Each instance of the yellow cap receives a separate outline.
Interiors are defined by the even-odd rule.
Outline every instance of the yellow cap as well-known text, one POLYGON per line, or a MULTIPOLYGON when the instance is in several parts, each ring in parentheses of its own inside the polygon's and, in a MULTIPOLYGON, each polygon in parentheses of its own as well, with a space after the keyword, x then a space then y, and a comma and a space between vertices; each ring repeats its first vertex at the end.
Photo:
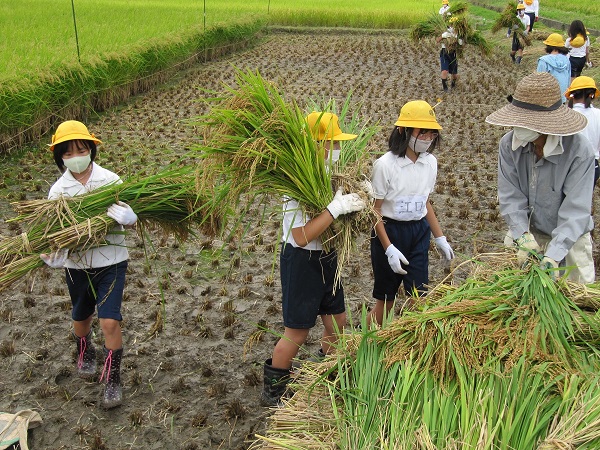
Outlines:
POLYGON ((399 116, 395 124, 397 126, 425 129, 436 129, 441 130, 442 128, 437 121, 434 110, 426 101, 420 100, 407 102, 401 109, 399 116))
POLYGON ((563 38, 560 34, 556 33, 552 33, 542 42, 546 45, 554 47, 563 47, 565 46, 565 42, 563 38))
POLYGON ((86 126, 81 122, 73 120, 69 120, 61 123, 57 128, 55 133, 52 137, 51 144, 48 144, 51 151, 54 151, 54 146, 63 142, 73 140, 90 140, 98 144, 103 143, 92 134, 90 134, 86 126))
POLYGON ((332 113, 326 112, 312 112, 305 118, 308 124, 313 138, 318 141, 328 140, 339 141, 350 140, 355 138, 359 135, 344 133, 340 129, 338 116, 332 113))
POLYGON ((586 76, 579 76, 574 79, 568 89, 564 94, 568 99, 572 92, 583 89, 595 89, 595 97, 600 97, 600 92, 597 87, 593 78, 586 76))

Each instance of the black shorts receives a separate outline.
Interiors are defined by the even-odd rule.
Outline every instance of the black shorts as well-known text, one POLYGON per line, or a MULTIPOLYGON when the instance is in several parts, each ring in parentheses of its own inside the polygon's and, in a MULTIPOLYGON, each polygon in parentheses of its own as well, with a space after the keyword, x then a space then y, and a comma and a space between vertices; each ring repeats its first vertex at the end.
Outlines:
POLYGON ((513 33, 513 37, 511 50, 514 52, 518 51, 519 50, 523 50, 524 46, 522 45, 521 44, 516 33, 513 33))
POLYGON ((97 307, 98 317, 102 319, 107 318, 122 321, 121 307, 128 261, 124 261, 107 267, 84 269, 65 269, 67 286, 70 294, 72 305, 72 320, 77 321, 84 321, 93 314, 97 307))
POLYGON ((344 293, 341 284, 337 285, 334 293, 334 280, 337 267, 337 255, 335 251, 328 253, 321 251, 312 251, 294 247, 290 244, 284 244, 281 249, 280 260, 280 270, 282 290, 282 304, 284 327, 296 329, 308 329, 315 326, 317 316, 340 314, 345 312, 344 293))
POLYGON ((425 218, 414 221, 397 221, 384 217, 383 220, 387 235, 393 245, 405 256, 410 264, 402 266, 407 271, 406 275, 397 274, 391 269, 383 246, 373 230, 371 236, 371 256, 374 278, 373 297, 378 300, 389 301, 395 300, 396 295, 401 284, 402 284, 407 295, 414 295, 414 290, 425 293, 428 282, 428 256, 431 233, 430 226, 425 218))
POLYGON ((458 66, 456 52, 447 52, 446 49, 441 49, 440 54, 440 61, 441 71, 447 71, 451 74, 458 74, 458 66))
POLYGON ((581 57, 577 57, 569 56, 569 58, 571 66, 571 77, 574 78, 580 76, 585 66, 586 61, 586 57, 585 56, 581 57))

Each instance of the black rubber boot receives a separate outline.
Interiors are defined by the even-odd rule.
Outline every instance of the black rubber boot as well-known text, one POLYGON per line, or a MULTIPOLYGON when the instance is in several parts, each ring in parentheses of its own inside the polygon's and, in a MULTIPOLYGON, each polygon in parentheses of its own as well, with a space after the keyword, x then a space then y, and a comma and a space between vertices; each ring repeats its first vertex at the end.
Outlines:
POLYGON ((516 59, 516 64, 521 64, 522 57, 521 56, 517 56, 516 59))
POLYGON ((456 81, 454 78, 451 82, 451 88, 453 88, 453 90, 456 86, 456 81))
POLYGON ((273 360, 269 359, 265 361, 263 368, 264 378, 264 385, 260 400, 260 404, 263 406, 276 406, 280 404, 281 398, 285 392, 290 379, 290 370, 275 368, 271 365, 272 361, 273 360))
POLYGON ((97 368, 96 355, 96 351, 92 341, 92 330, 86 336, 80 337, 73 333, 73 336, 76 341, 77 347, 77 373, 82 378, 92 378, 95 376, 97 368))
POLYGON ((510 53, 512 54, 510 55, 513 63, 516 63, 516 59, 515 54, 510 53))
POLYGON ((106 380, 102 402, 102 407, 106 409, 114 408, 122 403, 122 392, 120 374, 120 369, 123 349, 111 350, 104 348, 105 358, 104 366, 100 381, 106 380))
POLYGON ((446 79, 442 79, 442 83, 443 89, 444 91, 448 91, 447 79, 446 81, 446 79))

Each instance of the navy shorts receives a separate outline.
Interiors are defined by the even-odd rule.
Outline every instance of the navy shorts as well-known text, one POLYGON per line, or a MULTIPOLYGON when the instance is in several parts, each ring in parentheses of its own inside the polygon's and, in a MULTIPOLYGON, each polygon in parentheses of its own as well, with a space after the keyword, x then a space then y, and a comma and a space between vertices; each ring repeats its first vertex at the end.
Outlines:
POLYGON ((596 186, 597 182, 600 177, 600 170, 599 161, 597 158, 594 163, 594 186, 596 186))
POLYGON ((345 312, 344 293, 341 284, 337 285, 334 293, 334 280, 337 267, 337 252, 312 251, 294 247, 290 244, 284 244, 281 249, 280 260, 280 271, 282 290, 282 306, 284 326, 295 329, 308 329, 315 326, 317 316, 339 314, 345 312))
POLYGON ((519 50, 523 50, 524 48, 524 46, 523 46, 518 38, 516 33, 514 33, 513 36, 511 49, 513 52, 517 52, 519 50))
POLYGON ((577 57, 569 56, 569 58, 571 66, 571 77, 574 78, 580 76, 585 66, 586 61, 586 57, 585 56, 581 57, 577 57))
POLYGON ((458 74, 458 65, 457 61, 456 52, 447 52, 446 49, 441 49, 440 54, 440 59, 441 71, 447 71, 451 74, 458 74))
POLYGON ((426 292, 426 286, 429 282, 428 273, 428 257, 431 233, 429 225, 425 218, 415 221, 397 221, 383 217, 386 232, 392 244, 405 256, 410 264, 401 266, 407 271, 406 275, 397 274, 391 269, 384 249, 373 228, 371 235, 371 256, 374 278, 373 297, 378 300, 389 301, 394 301, 399 288, 402 283, 407 295, 412 296, 415 289, 420 292, 426 292))
POLYGON ((128 262, 124 261, 107 267, 83 269, 66 269, 66 280, 72 304, 72 320, 77 321, 83 321, 93 315, 97 307, 99 319, 107 319, 122 320, 121 311, 121 306, 125 282, 125 278, 128 262))

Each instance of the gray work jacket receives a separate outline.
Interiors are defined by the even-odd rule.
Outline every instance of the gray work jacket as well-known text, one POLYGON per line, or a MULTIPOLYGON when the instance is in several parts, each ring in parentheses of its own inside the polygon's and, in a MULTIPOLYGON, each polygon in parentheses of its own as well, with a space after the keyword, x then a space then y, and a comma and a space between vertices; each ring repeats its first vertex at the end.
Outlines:
POLYGON ((561 261, 580 237, 593 229, 593 220, 591 214, 594 174, 594 153, 589 140, 579 134, 561 137, 564 150, 562 154, 549 156, 536 161, 532 143, 512 151, 512 130, 504 135, 499 144, 498 183, 498 192, 500 213, 509 226, 510 233, 515 240, 531 227, 552 238, 544 254, 557 261, 561 261))

